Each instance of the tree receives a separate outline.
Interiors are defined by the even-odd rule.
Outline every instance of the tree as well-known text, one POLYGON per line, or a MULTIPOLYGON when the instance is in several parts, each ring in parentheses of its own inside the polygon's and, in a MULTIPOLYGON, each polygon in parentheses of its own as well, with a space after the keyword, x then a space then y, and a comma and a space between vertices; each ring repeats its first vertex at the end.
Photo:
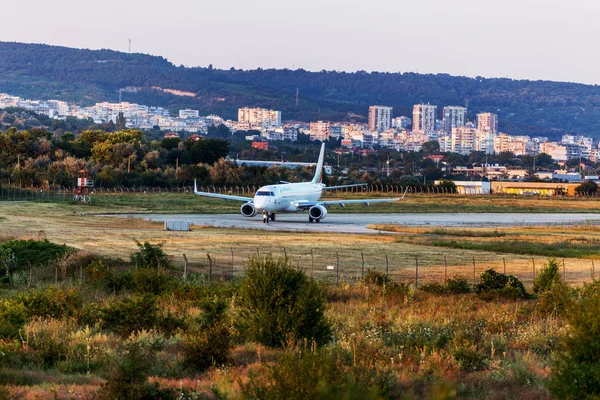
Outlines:
POLYGON ((115 128, 117 131, 124 130, 126 127, 126 120, 124 116, 123 112, 119 112, 115 123, 115 128))
POLYGON ((594 195, 598 193, 598 186, 595 182, 591 180, 587 180, 575 188, 576 193, 580 195, 594 195))
POLYGON ((429 154, 434 154, 439 153, 440 149, 439 142, 437 141, 430 141, 423 143, 423 144, 421 148, 424 153, 429 154))

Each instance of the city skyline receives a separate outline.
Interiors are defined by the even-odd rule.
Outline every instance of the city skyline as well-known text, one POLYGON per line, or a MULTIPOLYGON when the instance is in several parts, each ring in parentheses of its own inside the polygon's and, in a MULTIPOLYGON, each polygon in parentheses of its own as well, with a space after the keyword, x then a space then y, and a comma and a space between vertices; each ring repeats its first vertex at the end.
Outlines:
POLYGON ((204 66, 211 64, 218 68, 301 68, 313 71, 325 70, 442 73, 464 76, 507 77, 515 79, 548 80, 590 83, 600 83, 595 68, 599 56, 589 50, 600 31, 595 21, 600 12, 600 4, 578 0, 565 5, 558 1, 510 0, 499 5, 483 5, 473 0, 403 4, 381 0, 367 4, 353 0, 307 1, 291 5, 269 0, 250 2, 237 1, 200 3, 189 0, 178 0, 168 6, 133 0, 125 3, 107 0, 102 7, 85 8, 73 0, 60 0, 54 3, 36 2, 33 12, 30 4, 10 2, 2 9, 5 15, 27 15, 27 29, 23 29, 20 18, 6 18, 0 40, 49 44, 91 49, 108 48, 126 52, 131 38, 132 51, 163 56, 177 65, 204 66), (447 37, 457 39, 463 46, 448 45, 447 37))

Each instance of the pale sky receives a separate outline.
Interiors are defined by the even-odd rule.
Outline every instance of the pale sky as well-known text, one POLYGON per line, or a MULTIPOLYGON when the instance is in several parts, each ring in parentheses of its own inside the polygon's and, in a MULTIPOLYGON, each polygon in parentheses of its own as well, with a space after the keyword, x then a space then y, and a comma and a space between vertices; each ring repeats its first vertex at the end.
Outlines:
POLYGON ((0 9, 0 40, 50 44, 93 49, 108 48, 127 52, 128 38, 132 38, 132 51, 162 56, 177 65, 229 68, 303 68, 308 70, 369 71, 444 73, 455 75, 555 80, 600 84, 600 3, 596 0, 327 0, 173 0, 167 1, 145 0, 31 0, 5 1, 0 9))

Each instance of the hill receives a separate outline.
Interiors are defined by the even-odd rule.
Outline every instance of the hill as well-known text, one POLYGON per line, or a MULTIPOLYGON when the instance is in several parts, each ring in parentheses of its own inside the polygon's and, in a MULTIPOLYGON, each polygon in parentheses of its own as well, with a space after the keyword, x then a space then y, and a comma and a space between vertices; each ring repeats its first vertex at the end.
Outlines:
POLYGON ((100 101, 117 101, 119 89, 128 88, 123 94, 123 100, 175 109, 186 107, 198 109, 203 113, 214 113, 229 118, 235 118, 237 108, 243 106, 260 106, 282 110, 284 120, 365 120, 369 104, 382 104, 393 106, 395 115, 410 115, 413 103, 424 102, 438 105, 439 113, 444 105, 469 105, 469 118, 482 111, 496 112, 500 115, 501 130, 514 134, 544 135, 555 137, 568 131, 600 137, 600 87, 582 84, 497 78, 471 78, 437 74, 348 72, 262 69, 249 70, 202 68, 189 68, 174 65, 162 57, 139 54, 130 54, 108 50, 86 50, 46 45, 0 42, 0 91, 32 98, 46 99, 53 98, 88 104, 100 101), (299 105, 295 105, 296 87, 300 93, 299 105))

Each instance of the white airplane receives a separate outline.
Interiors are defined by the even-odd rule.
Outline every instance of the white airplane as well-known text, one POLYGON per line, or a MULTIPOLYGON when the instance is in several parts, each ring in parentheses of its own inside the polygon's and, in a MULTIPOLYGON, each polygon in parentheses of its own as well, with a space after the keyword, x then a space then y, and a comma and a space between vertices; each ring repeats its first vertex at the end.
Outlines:
POLYGON ((259 188, 255 194, 254 198, 197 191, 196 181, 194 181, 194 191, 196 195, 243 202, 240 211, 244 217, 253 217, 259 212, 263 212, 263 222, 268 223, 269 219, 275 222, 275 216, 277 212, 291 213, 304 211, 308 210, 309 222, 319 222, 327 216, 327 207, 333 205, 339 205, 343 207, 347 204, 362 204, 394 202, 404 199, 406 192, 399 198, 370 199, 354 200, 334 200, 320 201, 323 191, 349 187, 362 186, 367 184, 335 186, 327 186, 322 183, 325 146, 323 142, 321 149, 314 177, 310 182, 273 184, 259 188))

